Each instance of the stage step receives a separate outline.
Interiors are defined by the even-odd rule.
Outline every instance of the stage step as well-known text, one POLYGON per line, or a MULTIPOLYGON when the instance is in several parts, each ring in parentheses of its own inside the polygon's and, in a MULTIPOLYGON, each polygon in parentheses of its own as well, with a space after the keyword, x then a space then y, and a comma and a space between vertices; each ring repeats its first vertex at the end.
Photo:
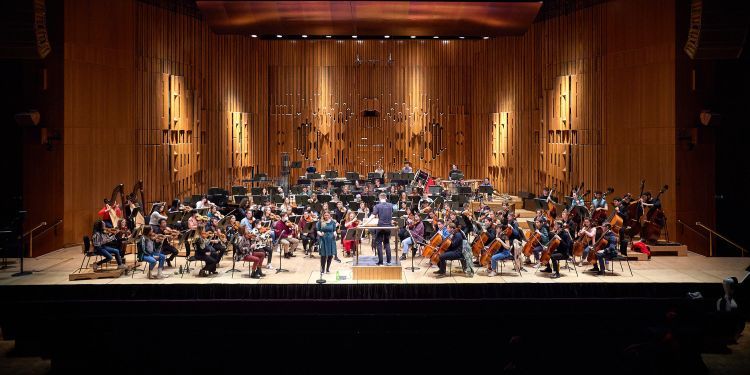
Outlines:
POLYGON ((121 276, 133 267, 129 265, 122 269, 114 268, 102 269, 99 271, 95 272, 91 269, 85 269, 80 272, 74 272, 69 275, 69 281, 84 280, 96 279, 103 278, 117 278, 121 276))
POLYGON ((355 261, 352 267, 352 280, 402 280, 403 270, 397 258, 394 261, 391 265, 386 265, 380 266, 376 265, 377 261, 377 256, 360 256, 355 261))

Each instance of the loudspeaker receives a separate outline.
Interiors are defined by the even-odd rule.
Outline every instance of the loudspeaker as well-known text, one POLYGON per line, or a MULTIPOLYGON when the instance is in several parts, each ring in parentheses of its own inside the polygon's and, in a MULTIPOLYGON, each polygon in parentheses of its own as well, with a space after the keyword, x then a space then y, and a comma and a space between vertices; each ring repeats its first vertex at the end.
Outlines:
POLYGON ((51 50, 47 33, 45 0, 24 0, 18 1, 3 2, 0 6, 0 58, 25 59, 44 59, 51 50))
POLYGON ((750 24, 750 15, 749 8, 745 1, 711 1, 693 0, 691 4, 691 24, 688 37, 684 50, 691 59, 737 59, 741 55, 750 24))

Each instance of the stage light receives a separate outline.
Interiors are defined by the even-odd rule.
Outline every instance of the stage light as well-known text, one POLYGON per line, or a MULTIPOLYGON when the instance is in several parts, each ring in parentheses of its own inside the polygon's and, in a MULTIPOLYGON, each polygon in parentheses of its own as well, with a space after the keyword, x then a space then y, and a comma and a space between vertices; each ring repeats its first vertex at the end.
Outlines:
POLYGON ((417 37, 413 35, 409 38, 414 39, 417 37))
POLYGON ((256 38, 259 37, 255 34, 252 34, 251 36, 252 38, 256 38))
POLYGON ((324 37, 328 38, 331 38, 331 35, 327 35, 324 37))
POLYGON ((436 39, 440 38, 437 36, 432 37, 435 39, 436 39))
POLYGON ((490 37, 486 36, 482 38, 485 40, 490 39, 488 38, 490 37))
POLYGON ((356 39, 357 37, 357 35, 352 35, 352 38, 356 39))
POLYGON ((465 37, 463 36, 459 36, 459 39, 465 39, 465 37))
POLYGON ((309 36, 305 35, 302 35, 302 38, 306 38, 309 36))
POLYGON ((278 38, 282 38, 282 35, 278 34, 275 36, 278 38))
POLYGON ((384 37, 385 39, 389 39, 391 37, 389 35, 385 35, 384 37))

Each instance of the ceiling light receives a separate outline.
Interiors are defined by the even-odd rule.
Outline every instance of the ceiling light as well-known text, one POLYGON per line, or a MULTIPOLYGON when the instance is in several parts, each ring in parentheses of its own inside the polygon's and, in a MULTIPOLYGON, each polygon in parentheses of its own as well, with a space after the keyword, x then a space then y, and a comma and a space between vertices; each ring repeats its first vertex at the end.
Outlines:
POLYGON ((326 38, 331 38, 331 35, 326 35, 326 38))
POLYGON ((435 39, 436 39, 440 38, 437 36, 432 37, 435 39))
POLYGON ((387 39, 391 37, 389 35, 385 35, 385 36, 383 37, 387 39))
POLYGON ((409 38, 414 39, 417 37, 413 35, 409 38))
POLYGON ((282 38, 282 35, 278 34, 275 36, 278 38, 282 38))
POLYGON ((488 38, 490 37, 486 36, 482 38, 485 40, 490 39, 488 38))
POLYGON ((356 39, 357 37, 357 35, 352 35, 352 38, 356 39))
POLYGON ((459 39, 465 39, 465 37, 464 36, 460 36, 459 39))
POLYGON ((302 35, 302 38, 306 38, 309 36, 305 35, 302 35))
POLYGON ((255 34, 252 34, 251 36, 252 38, 256 38, 259 37, 255 34))

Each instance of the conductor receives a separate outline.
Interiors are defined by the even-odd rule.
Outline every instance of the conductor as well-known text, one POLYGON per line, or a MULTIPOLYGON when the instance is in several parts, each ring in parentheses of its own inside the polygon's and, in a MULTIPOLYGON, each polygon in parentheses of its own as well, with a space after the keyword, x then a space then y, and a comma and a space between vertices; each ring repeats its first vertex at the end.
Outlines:
MULTIPOLYGON (((391 223, 393 211, 393 205, 387 202, 387 195, 384 193, 379 193, 379 203, 373 207, 371 218, 376 217, 378 218, 378 227, 388 227, 392 225, 391 223)), ((385 247, 386 255, 386 264, 390 265, 391 261, 390 236, 391 229, 377 229, 375 235, 375 245, 378 255, 378 266, 383 266, 383 246, 385 247)))

